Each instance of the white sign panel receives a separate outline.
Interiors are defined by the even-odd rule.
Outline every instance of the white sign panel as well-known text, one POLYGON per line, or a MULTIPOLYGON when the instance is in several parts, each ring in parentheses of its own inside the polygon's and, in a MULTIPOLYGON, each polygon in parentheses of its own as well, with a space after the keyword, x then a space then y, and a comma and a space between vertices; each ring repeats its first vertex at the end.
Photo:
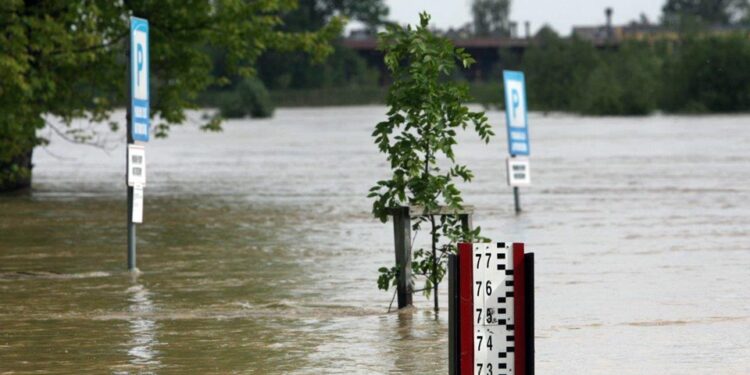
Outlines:
POLYGON ((489 243, 473 244, 474 263, 473 282, 475 337, 474 342, 474 375, 501 374, 515 374, 514 353, 514 325, 513 270, 513 253, 509 245, 498 243, 496 247, 489 243))
POLYGON ((127 150, 127 182, 128 186, 134 186, 139 185, 143 187, 146 185, 146 170, 145 147, 140 145, 130 144, 127 150))
POLYGON ((530 163, 529 159, 516 157, 518 158, 507 158, 507 172, 508 182, 509 186, 530 186, 530 163))
POLYGON ((132 220, 135 223, 142 223, 143 219, 143 200, 144 196, 143 191, 143 185, 135 185, 133 189, 133 197, 132 220))

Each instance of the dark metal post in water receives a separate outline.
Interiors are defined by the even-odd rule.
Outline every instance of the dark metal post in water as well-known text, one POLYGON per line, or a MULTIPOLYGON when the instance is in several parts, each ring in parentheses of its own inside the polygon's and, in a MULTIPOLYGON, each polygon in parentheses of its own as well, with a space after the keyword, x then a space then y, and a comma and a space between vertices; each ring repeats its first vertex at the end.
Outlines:
POLYGON ((528 253, 524 255, 525 278, 525 285, 526 335, 526 371, 527 375, 535 375, 535 370, 535 317, 534 306, 535 308, 534 297, 534 253, 528 253))
POLYGON ((127 229, 128 237, 127 241, 128 251, 127 256, 128 270, 132 271, 136 269, 136 225, 132 222, 133 202, 133 187, 127 186, 128 198, 128 208, 127 212, 128 216, 127 223, 127 229))
MULTIPOLYGON (((470 213, 464 213, 459 215, 459 219, 461 222, 462 228, 465 232, 469 232, 473 230, 473 223, 472 214, 470 213)), ((472 239, 466 238, 462 239, 466 242, 470 242, 474 240, 472 239)))
POLYGON ((435 313, 439 311, 439 304, 437 272, 438 265, 436 243, 436 232, 435 219, 434 215, 430 215, 431 227, 431 243, 433 262, 432 269, 433 287, 434 309, 435 313))
POLYGON ((393 210, 393 216, 396 266, 398 271, 397 291, 398 305, 399 310, 412 304, 411 263, 412 258, 411 239, 411 228, 410 211, 409 207, 400 207, 393 210))
POLYGON ((458 256, 455 254, 449 254, 448 259, 448 284, 449 312, 449 375, 459 375, 460 362, 459 333, 459 286, 458 282, 459 278, 458 256))
MULTIPOLYGON (((129 164, 127 146, 126 147, 126 169, 125 173, 127 194, 127 233, 128 237, 127 242, 127 256, 128 270, 133 272, 136 268, 136 230, 135 225, 132 220, 133 214, 133 199, 134 187, 128 186, 127 179, 129 164)), ((133 74, 130 53, 130 39, 128 39, 128 46, 126 49, 127 71, 128 77, 126 86, 128 95, 128 100, 126 116, 126 131, 127 145, 135 143, 132 136, 132 126, 133 126, 131 109, 132 97, 131 83, 133 74)))
MULTIPOLYGON (((513 187, 514 199, 515 213, 519 215, 521 211, 520 202, 520 193, 518 185, 513 187)), ((510 182, 511 179, 510 174, 514 171, 509 168, 507 173, 510 175, 508 177, 510 182)), ((511 154, 511 158, 515 158, 516 156, 511 154)))

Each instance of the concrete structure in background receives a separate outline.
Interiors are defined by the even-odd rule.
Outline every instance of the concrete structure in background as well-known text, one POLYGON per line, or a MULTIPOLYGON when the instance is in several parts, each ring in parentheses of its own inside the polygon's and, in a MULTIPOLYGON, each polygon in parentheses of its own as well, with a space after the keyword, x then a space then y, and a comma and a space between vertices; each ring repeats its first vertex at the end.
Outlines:
MULTIPOLYGON (((470 25, 442 32, 436 32, 452 40, 456 47, 463 48, 473 56, 477 62, 464 73, 465 78, 471 81, 486 80, 492 76, 500 80, 502 69, 517 68, 517 63, 521 61, 526 48, 534 42, 534 37, 531 33, 531 24, 525 21, 525 33, 522 38, 518 35, 518 22, 511 22, 510 37, 474 37, 470 25)), ((604 24, 596 26, 577 26, 573 28, 572 37, 591 42, 596 48, 616 48, 622 43, 628 41, 643 41, 653 43, 659 41, 678 41, 680 32, 660 25, 652 23, 643 15, 640 20, 621 26, 614 26, 612 20, 615 9, 607 7, 605 11, 604 24)), ((353 30, 349 37, 342 40, 342 45, 357 51, 371 66, 381 70, 381 84, 387 84, 389 80, 382 53, 377 48, 377 38, 370 33, 353 30)), ((708 29, 708 33, 715 35, 728 34, 740 31, 750 31, 747 26, 715 26, 708 29)))
MULTIPOLYGON (((591 42, 596 46, 600 47, 615 46, 627 41, 643 41, 647 42, 668 41, 677 41, 680 36, 679 31, 659 24, 652 23, 643 15, 639 21, 633 21, 627 25, 615 26, 612 23, 613 8, 606 8, 605 13, 606 21, 604 25, 594 26, 577 26, 573 28, 572 36, 591 42)), ((716 25, 707 28, 704 33, 714 35, 730 34, 743 31, 748 32, 750 28, 742 25, 716 25)))
POLYGON ((591 42, 597 46, 617 45, 628 40, 650 41, 663 40, 676 40, 678 37, 678 33, 659 25, 650 23, 644 16, 639 22, 634 21, 627 25, 621 26, 614 26, 612 22, 613 8, 605 8, 605 24, 597 26, 577 26, 573 28, 572 36, 591 42))
MULTIPOLYGON (((454 35, 446 35, 453 40, 456 47, 463 48, 473 56, 477 62, 464 75, 469 80, 481 80, 486 79, 493 74, 493 69, 497 71, 497 64, 506 62, 519 61, 530 42, 530 38, 495 38, 491 37, 483 38, 455 38, 460 35, 460 31, 453 31, 454 35)), ((382 51, 377 49, 377 40, 373 38, 350 37, 342 40, 342 45, 355 51, 367 61, 368 65, 376 67, 382 72, 386 72, 382 51)), ((498 80, 501 73, 498 69, 498 80)), ((387 77, 387 73, 380 76, 387 77)))

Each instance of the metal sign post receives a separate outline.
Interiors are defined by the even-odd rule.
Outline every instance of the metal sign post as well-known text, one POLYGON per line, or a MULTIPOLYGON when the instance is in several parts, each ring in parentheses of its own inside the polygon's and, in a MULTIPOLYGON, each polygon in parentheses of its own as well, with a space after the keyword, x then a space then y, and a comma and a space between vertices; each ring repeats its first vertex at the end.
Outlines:
MULTIPOLYGON (((528 157, 530 153, 530 146, 528 128, 528 118, 527 103, 525 91, 525 78, 524 73, 513 71, 503 71, 504 84, 508 148, 511 158, 515 158, 518 156, 524 156, 528 157)), ((509 185, 513 187, 514 194, 515 210, 517 214, 521 212, 519 186, 528 185, 529 182, 518 184, 511 183, 516 180, 510 176, 519 173, 509 168, 511 163, 509 160, 508 179, 509 185)), ((530 173, 529 161, 525 158, 525 176, 523 180, 530 181, 529 177, 530 173)))
POLYGON ((451 304, 449 308, 449 367, 451 375, 484 375, 489 374, 534 375, 534 367, 533 254, 524 252, 524 244, 461 243, 459 247, 459 253, 449 258, 449 300, 451 304))
POLYGON ((129 81, 128 85, 129 103, 127 107, 127 141, 128 145, 126 157, 128 215, 127 220, 128 244, 128 269, 132 271, 136 270, 136 223, 141 223, 143 214, 143 192, 146 182, 145 146, 137 143, 149 141, 150 114, 149 63, 149 26, 147 20, 134 17, 130 17, 130 36, 128 66, 129 81))

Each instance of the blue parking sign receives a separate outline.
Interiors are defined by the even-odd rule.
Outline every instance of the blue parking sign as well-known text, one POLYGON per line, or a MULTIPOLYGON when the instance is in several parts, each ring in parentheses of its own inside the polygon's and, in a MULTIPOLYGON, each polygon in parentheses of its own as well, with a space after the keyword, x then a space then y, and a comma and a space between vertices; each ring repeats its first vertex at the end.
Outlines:
POLYGON ((150 97, 149 80, 149 25, 147 20, 134 17, 130 17, 130 68, 131 90, 131 116, 132 120, 131 133, 133 140, 145 142, 149 141, 150 115, 150 105, 149 101, 150 97))
POLYGON ((503 71, 504 83, 508 146, 509 154, 513 156, 519 155, 528 156, 530 153, 530 146, 528 130, 528 125, 527 104, 525 90, 525 78, 523 72, 511 71, 503 71))

